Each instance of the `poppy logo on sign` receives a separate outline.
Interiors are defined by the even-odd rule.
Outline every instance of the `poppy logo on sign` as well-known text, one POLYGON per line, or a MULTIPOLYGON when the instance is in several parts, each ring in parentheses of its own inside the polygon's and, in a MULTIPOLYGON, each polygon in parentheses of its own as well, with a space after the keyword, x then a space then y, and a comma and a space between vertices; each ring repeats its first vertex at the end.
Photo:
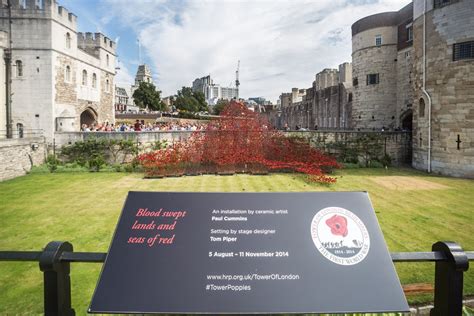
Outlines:
POLYGON ((370 249, 370 238, 367 229, 362 220, 349 210, 339 207, 327 207, 316 213, 311 223, 311 236, 314 243, 319 252, 327 259, 337 264, 344 265, 354 265, 360 263, 367 255, 370 249))

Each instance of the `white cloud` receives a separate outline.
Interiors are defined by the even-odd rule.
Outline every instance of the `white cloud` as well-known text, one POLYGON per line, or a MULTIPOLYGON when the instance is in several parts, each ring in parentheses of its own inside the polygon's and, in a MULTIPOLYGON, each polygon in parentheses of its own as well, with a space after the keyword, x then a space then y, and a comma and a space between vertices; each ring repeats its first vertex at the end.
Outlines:
POLYGON ((324 68, 335 67, 342 62, 350 61, 351 51, 351 24, 362 17, 380 12, 398 10, 407 4, 409 0, 354 1, 332 0, 305 1, 301 0, 275 1, 193 1, 188 2, 169 0, 154 1, 148 0, 137 1, 132 11, 128 0, 109 0, 113 5, 113 13, 133 28, 139 34, 144 51, 151 59, 158 79, 158 85, 165 95, 174 94, 182 85, 190 86, 195 78, 211 74, 215 82, 225 86, 234 81, 237 60, 241 60, 240 79, 241 97, 263 96, 275 101, 281 92, 289 91, 293 87, 306 88, 311 86, 315 74, 324 68))
POLYGON ((133 84, 134 84, 135 79, 133 78, 135 77, 129 70, 124 63, 119 60, 118 62, 117 60, 117 73, 115 77, 115 83, 120 86, 124 86, 127 87, 133 84))

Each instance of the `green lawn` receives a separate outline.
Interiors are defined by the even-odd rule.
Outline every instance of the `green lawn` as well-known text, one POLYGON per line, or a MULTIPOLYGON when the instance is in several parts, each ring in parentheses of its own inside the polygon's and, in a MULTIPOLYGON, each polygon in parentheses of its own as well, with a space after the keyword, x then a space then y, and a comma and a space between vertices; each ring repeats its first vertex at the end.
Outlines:
MULTIPOLYGON (((34 174, 0 183, 0 250, 39 250, 52 240, 66 240, 72 242, 76 251, 106 251, 128 190, 155 191, 225 191, 229 192, 300 191, 368 191, 374 206, 390 251, 429 251, 433 242, 440 240, 452 240, 458 242, 467 250, 474 250, 474 181, 431 176, 410 170, 355 169, 338 171, 336 185, 325 185, 306 182, 302 175, 274 174, 266 176, 237 175, 233 176, 203 176, 146 180, 139 174, 113 173, 82 173, 34 174)), ((0 314, 9 314, 41 313, 43 308, 42 277, 37 263, 0 262, 0 314)), ((78 315, 85 313, 98 277, 101 264, 85 263, 73 263, 72 268, 72 301, 78 315)), ((434 264, 396 264, 401 281, 405 284, 428 282, 432 283, 434 278, 434 264)), ((474 295, 474 268, 465 275, 465 294, 474 295)), ((431 300, 431 297, 418 297, 409 301, 431 300)))

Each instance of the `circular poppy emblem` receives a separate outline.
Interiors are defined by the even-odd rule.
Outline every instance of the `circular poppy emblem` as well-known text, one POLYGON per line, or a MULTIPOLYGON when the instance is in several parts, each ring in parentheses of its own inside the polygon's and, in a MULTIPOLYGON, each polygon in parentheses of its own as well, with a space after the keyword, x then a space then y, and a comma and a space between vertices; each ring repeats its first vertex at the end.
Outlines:
POLYGON ((337 207, 329 207, 323 209, 316 213, 311 223, 311 233, 312 239, 317 249, 324 257, 333 262, 342 265, 354 265, 362 261, 368 254, 370 247, 370 241, 369 234, 363 222, 352 212, 343 208, 337 207))

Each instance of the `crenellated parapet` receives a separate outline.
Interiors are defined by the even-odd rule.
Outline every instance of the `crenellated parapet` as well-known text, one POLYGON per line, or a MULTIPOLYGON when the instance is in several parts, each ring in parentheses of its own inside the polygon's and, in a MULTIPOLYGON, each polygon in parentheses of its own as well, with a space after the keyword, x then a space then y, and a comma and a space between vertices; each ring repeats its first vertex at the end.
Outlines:
POLYGON ((88 53, 98 57, 100 56, 100 48, 114 55, 116 54, 116 43, 101 33, 97 33, 85 32, 87 33, 77 32, 77 38, 78 48, 82 49, 88 53))
POLYGON ((65 7, 61 6, 55 1, 53 1, 51 6, 53 18, 59 22, 75 30, 77 29, 77 16, 73 13, 68 11, 65 7))
MULTIPOLYGON (((70 12, 64 7, 58 4, 56 0, 10 0, 12 15, 13 18, 38 19, 52 19, 69 28, 75 31, 77 28, 77 17, 74 13, 70 12)), ((8 10, 6 6, 0 6, 0 17, 4 18, 8 18, 8 10)))

